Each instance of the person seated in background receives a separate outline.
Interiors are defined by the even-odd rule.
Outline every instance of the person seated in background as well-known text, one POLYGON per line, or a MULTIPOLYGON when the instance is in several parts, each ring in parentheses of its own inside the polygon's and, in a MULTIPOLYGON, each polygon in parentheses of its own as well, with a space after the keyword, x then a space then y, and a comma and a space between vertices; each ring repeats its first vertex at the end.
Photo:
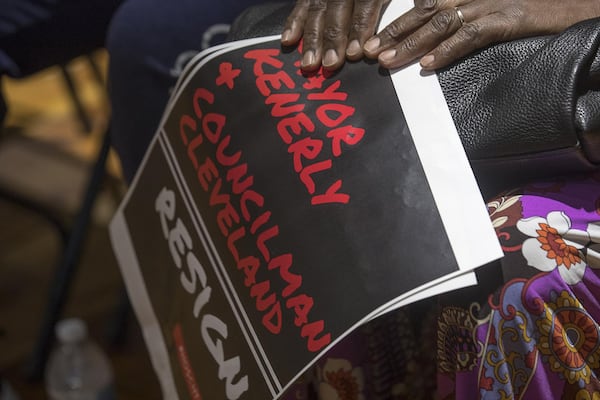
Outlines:
POLYGON ((202 50, 225 41, 231 24, 237 15, 249 6, 260 4, 260 0, 226 0, 215 2, 192 0, 179 0, 167 2, 158 0, 128 0, 119 10, 112 20, 107 39, 107 47, 110 55, 109 66, 109 91, 112 108, 111 138, 113 146, 119 154, 125 179, 130 182, 156 130, 172 88, 187 61, 202 50))

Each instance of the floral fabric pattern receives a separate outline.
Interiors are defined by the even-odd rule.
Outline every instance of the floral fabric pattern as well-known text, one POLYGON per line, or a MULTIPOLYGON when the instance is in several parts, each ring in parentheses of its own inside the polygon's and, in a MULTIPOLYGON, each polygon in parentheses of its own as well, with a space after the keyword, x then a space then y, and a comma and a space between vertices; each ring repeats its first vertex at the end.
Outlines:
POLYGON ((488 210, 505 255, 495 269, 482 271, 485 283, 410 305, 376 320, 350 335, 321 359, 309 374, 311 378, 297 383, 285 399, 343 400, 456 399, 579 399, 600 400, 600 174, 526 186, 489 201, 488 210))
POLYGON ((362 368, 358 367, 353 367, 349 361, 344 359, 328 358, 322 368, 318 365, 315 369, 319 398, 326 400, 364 400, 364 378, 362 368))

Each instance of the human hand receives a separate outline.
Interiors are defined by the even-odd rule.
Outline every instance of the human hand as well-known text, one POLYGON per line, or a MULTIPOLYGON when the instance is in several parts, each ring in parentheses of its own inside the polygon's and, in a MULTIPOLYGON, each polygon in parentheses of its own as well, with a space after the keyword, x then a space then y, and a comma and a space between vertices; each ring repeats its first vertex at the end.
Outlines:
POLYGON ((436 69, 446 66, 478 49, 493 43, 538 35, 557 33, 577 22, 600 15, 600 3, 596 0, 425 0, 415 0, 415 7, 394 21, 365 44, 364 51, 368 57, 377 58, 382 66, 389 68, 399 67, 419 58, 422 68, 430 70, 436 69))
POLYGON ((335 70, 343 65, 345 58, 352 60, 357 60, 363 57, 363 44, 374 34, 382 8, 389 0, 297 0, 294 8, 287 20, 282 35, 282 45, 289 46, 298 44, 303 39, 301 68, 306 71, 316 70, 322 66, 327 70, 335 70))
POLYGON ((415 0, 415 7, 395 20, 382 31, 373 37, 382 8, 390 0, 298 0, 286 23, 282 37, 283 45, 295 45, 303 38, 302 69, 308 71, 323 67, 329 70, 339 69, 344 61, 344 56, 352 61, 364 56, 378 59, 381 65, 387 68, 398 68, 420 58, 421 67, 428 70, 444 67, 476 50, 493 43, 537 35, 557 33, 577 22, 600 15, 600 1, 593 0, 415 0))

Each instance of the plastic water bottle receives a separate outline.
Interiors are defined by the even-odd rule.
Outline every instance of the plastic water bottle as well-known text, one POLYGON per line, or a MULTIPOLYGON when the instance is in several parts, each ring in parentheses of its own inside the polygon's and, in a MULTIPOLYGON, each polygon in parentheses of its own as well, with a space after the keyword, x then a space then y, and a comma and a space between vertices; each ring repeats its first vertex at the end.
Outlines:
POLYGON ((81 319, 72 318, 60 321, 56 326, 56 336, 58 340, 58 344, 51 354, 46 368, 45 379, 48 396, 52 400, 115 400, 112 370, 108 359, 99 346, 88 337, 87 327, 81 319))

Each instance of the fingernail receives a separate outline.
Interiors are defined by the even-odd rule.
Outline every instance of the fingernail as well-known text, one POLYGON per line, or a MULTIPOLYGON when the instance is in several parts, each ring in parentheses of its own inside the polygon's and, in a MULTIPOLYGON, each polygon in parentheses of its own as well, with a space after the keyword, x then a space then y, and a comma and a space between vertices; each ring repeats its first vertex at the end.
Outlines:
POLYGON ((291 35, 291 31, 290 29, 283 31, 281 38, 282 42, 286 42, 289 41, 291 35))
POLYGON ((417 3, 416 5, 423 9, 431 9, 435 7, 437 2, 436 0, 421 0, 418 5, 417 3))
POLYGON ((427 67, 431 65, 434 61, 435 60, 435 56, 431 54, 430 54, 421 58, 420 63, 422 67, 427 67))
POLYGON ((366 42, 364 46, 365 50, 369 52, 375 52, 379 46, 380 44, 380 39, 377 37, 373 37, 366 42))
POLYGON ((334 49, 331 49, 327 50, 323 59, 323 65, 326 66, 331 66, 338 62, 339 58, 336 51, 334 49))
POLYGON ((351 56, 359 54, 361 49, 360 44, 358 41, 359 40, 352 40, 349 44, 346 50, 346 54, 351 56))
POLYGON ((395 49, 391 49, 385 51, 380 54, 379 55, 379 59, 383 61, 392 61, 395 57, 397 53, 395 49))
POLYGON ((308 66, 314 64, 315 60, 315 56, 314 51, 310 50, 303 55, 302 64, 303 67, 308 66))

